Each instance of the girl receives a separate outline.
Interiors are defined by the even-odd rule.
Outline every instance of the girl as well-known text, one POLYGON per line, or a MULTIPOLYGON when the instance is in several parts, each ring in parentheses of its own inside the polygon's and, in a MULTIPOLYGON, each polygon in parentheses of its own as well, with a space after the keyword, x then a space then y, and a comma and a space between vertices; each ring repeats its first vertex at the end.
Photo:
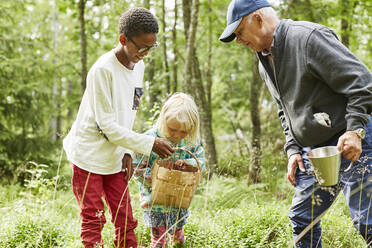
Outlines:
MULTIPOLYGON (((136 157, 138 158, 133 162, 136 167, 134 174, 139 183, 141 197, 141 205, 144 210, 144 219, 145 225, 149 227, 151 232, 151 248, 163 248, 167 247, 168 241, 168 233, 172 235, 173 242, 183 244, 185 240, 183 232, 183 227, 189 214, 188 209, 183 209, 155 204, 151 203, 151 169, 157 157, 156 153, 151 153, 149 157, 140 155, 136 157)), ((182 93, 175 93, 164 103, 158 120, 154 128, 145 133, 148 135, 165 138, 175 147, 182 147, 192 152, 197 158, 204 171, 204 152, 202 147, 198 141, 199 129, 199 117, 197 107, 193 99, 189 95, 182 93)), ((196 161, 187 153, 183 151, 177 150, 175 156, 177 159, 176 164, 186 163, 197 167, 196 161)))

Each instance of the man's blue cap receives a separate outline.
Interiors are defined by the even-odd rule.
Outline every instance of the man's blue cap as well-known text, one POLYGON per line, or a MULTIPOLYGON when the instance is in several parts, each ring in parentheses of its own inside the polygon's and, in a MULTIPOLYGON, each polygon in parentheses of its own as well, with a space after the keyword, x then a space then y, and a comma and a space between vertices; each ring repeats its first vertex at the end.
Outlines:
POLYGON ((227 13, 227 26, 222 34, 219 39, 220 41, 225 42, 230 42, 234 40, 236 36, 234 32, 239 25, 244 16, 248 15, 258 9, 265 7, 271 7, 271 5, 265 0, 232 0, 230 4, 229 5, 227 13))

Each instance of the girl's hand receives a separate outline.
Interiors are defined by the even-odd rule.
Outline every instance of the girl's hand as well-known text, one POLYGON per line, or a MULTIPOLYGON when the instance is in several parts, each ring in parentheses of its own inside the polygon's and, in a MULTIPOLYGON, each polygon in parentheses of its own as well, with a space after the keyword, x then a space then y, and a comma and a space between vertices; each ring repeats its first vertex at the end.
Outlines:
POLYGON ((175 162, 175 166, 180 167, 182 167, 184 163, 184 161, 182 160, 178 160, 175 162))
POLYGON ((186 161, 182 160, 177 160, 175 163, 175 165, 181 167, 189 165, 186 161))

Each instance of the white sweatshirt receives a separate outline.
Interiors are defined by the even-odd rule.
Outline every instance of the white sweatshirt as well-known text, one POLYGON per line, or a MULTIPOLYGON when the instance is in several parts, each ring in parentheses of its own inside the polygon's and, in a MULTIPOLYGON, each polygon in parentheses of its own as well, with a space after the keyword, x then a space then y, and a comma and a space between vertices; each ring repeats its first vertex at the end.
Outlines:
POLYGON ((87 86, 82 99, 76 119, 72 126, 71 130, 63 141, 63 146, 65 150, 69 161, 82 169, 98 174, 104 175, 118 173, 122 167, 122 159, 125 153, 133 153, 129 150, 147 155, 150 155, 155 138, 150 136, 136 133, 132 129, 142 91, 142 86, 144 71, 144 65, 143 61, 139 61, 135 66, 133 70, 129 70, 120 63, 113 52, 113 50, 101 56, 91 68, 87 76, 87 86), (100 134, 99 127, 102 131, 100 134))

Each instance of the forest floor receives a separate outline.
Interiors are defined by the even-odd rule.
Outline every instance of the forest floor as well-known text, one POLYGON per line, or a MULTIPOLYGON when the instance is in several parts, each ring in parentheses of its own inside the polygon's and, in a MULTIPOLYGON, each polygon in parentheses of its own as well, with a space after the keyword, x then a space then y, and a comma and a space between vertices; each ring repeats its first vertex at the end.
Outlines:
MULTIPOLYGON (((186 243, 184 247, 190 248, 249 247, 292 247, 291 227, 288 215, 293 189, 286 180, 284 171, 276 171, 275 176, 263 183, 247 186, 246 180, 216 175, 210 180, 204 180, 197 190, 190 208, 191 214, 185 227, 186 243)), ((42 248, 57 247, 82 247, 80 240, 80 225, 79 210, 71 189, 71 174, 69 166, 65 166, 62 170, 58 189, 55 191, 55 178, 49 179, 36 176, 23 187, 16 185, 0 185, 0 247, 38 247, 42 248)), ((323 238, 323 247, 327 248, 356 247, 365 247, 363 240, 353 226, 343 195, 341 194, 322 220, 323 238)), ((130 190, 134 215, 138 220, 138 226, 136 230, 138 240, 141 246, 148 247, 150 240, 149 230, 143 225, 142 210, 139 205, 139 195, 136 181, 131 179, 130 190)), ((102 232, 105 247, 113 247, 112 242, 114 234, 114 228, 110 221, 111 215, 106 211, 107 222, 102 232)))

